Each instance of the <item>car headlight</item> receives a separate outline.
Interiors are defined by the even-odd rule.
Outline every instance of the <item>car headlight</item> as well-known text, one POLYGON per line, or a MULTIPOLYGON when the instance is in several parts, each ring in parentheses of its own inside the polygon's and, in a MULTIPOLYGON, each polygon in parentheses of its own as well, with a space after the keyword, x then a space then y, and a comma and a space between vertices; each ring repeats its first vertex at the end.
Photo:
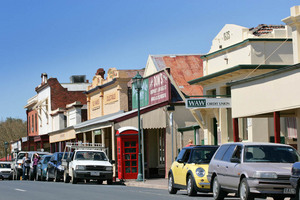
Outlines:
POLYGON ((205 171, 203 168, 197 168, 196 170, 196 174, 200 177, 204 177, 206 172, 205 171))
POLYGON ((114 168, 112 166, 108 166, 107 168, 106 166, 106 171, 110 171, 114 168))
POLYGON ((277 174, 274 172, 255 172, 253 175, 254 178, 260 178, 273 179, 277 179, 277 174))
POLYGON ((57 168, 62 171, 63 169, 64 171, 64 167, 61 165, 60 164, 57 168))
POLYGON ((76 168, 76 170, 85 170, 85 166, 77 165, 76 168))

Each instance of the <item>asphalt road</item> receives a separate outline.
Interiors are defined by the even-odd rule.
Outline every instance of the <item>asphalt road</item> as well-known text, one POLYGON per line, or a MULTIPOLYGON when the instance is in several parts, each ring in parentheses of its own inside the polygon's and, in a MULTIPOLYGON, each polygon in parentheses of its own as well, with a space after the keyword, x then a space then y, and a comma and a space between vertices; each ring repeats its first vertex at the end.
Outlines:
MULTIPOLYGON (((17 199, 26 200, 58 200, 62 199, 71 200, 91 200, 95 199, 100 200, 132 200, 136 199, 151 200, 169 200, 190 199, 188 200, 199 199, 200 195, 193 197, 188 197, 185 191, 179 192, 175 195, 168 194, 167 190, 154 189, 134 187, 130 187, 122 185, 106 185, 105 183, 102 185, 98 185, 95 183, 80 183, 75 185, 62 183, 62 182, 55 183, 55 182, 26 181, 0 181, 0 200, 19 200, 17 199)), ((203 199, 212 199, 213 196, 205 194, 203 199)))
MULTIPOLYGON (((186 195, 186 191, 178 191, 178 193, 174 195, 170 195, 167 190, 163 189, 154 189, 148 188, 132 187, 121 185, 106 185, 104 181, 104 185, 99 185, 93 182, 89 183, 79 183, 75 185, 71 184, 72 183, 67 184, 60 182, 57 183, 53 182, 27 181, 0 181, 0 200, 95 200, 93 199, 102 200, 140 200, 138 199, 147 200, 179 200, 183 199, 190 200, 200 199, 207 200, 213 200, 212 194, 199 194, 194 197, 190 197, 186 195)), ((229 200, 238 200, 239 198, 231 197, 225 199, 229 200)))

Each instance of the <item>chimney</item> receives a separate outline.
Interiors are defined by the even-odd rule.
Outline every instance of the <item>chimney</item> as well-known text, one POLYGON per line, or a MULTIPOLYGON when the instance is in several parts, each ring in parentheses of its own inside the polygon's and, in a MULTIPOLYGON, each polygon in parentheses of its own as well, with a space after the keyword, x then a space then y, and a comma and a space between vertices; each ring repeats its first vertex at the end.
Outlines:
POLYGON ((104 76, 105 72, 103 68, 99 68, 96 73, 95 75, 100 75, 104 80, 104 76))
POLYGON ((41 76, 42 80, 41 81, 42 84, 46 84, 47 82, 48 77, 47 73, 42 73, 41 76))

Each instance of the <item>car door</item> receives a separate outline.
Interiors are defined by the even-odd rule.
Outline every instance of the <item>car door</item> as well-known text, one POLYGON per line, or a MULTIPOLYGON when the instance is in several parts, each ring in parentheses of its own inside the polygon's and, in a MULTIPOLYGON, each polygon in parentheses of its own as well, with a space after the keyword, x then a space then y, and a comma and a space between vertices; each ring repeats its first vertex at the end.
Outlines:
POLYGON ((54 164, 55 156, 57 154, 55 154, 50 158, 50 162, 49 160, 47 169, 49 176, 49 177, 53 177, 54 171, 54 166, 55 168, 54 164))
POLYGON ((183 157, 183 159, 181 163, 179 163, 178 170, 179 170, 178 173, 178 184, 183 185, 185 186, 186 184, 186 176, 188 169, 188 161, 191 153, 191 149, 187 149, 183 157))
POLYGON ((240 145, 236 145, 232 154, 227 162, 225 169, 225 170, 227 174, 226 178, 227 182, 227 186, 235 190, 238 188, 241 170, 240 166, 241 158, 242 146, 240 145))
POLYGON ((229 147, 222 158, 219 163, 219 171, 218 178, 219 182, 222 187, 228 187, 228 181, 230 181, 230 177, 228 173, 228 167, 230 162, 230 158, 231 158, 233 153, 236 146, 237 145, 230 145, 229 147))
POLYGON ((180 181, 179 180, 180 178, 179 177, 181 172, 180 171, 181 167, 182 169, 183 158, 186 151, 186 149, 182 149, 179 154, 177 158, 176 157, 176 161, 173 164, 172 168, 172 172, 174 181, 175 184, 179 184, 180 181))

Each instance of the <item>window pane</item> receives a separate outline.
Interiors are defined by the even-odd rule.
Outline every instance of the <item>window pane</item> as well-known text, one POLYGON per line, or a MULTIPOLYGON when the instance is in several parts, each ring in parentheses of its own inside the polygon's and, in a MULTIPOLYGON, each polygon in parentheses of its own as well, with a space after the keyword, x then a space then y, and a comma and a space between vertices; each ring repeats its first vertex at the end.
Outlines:
POLYGON ((130 166, 130 161, 125 161, 125 166, 130 166))
POLYGON ((132 168, 132 173, 136 173, 137 172, 137 168, 135 167, 132 168))
POLYGON ((136 161, 132 161, 131 164, 132 166, 136 166, 137 162, 136 164, 136 161))

